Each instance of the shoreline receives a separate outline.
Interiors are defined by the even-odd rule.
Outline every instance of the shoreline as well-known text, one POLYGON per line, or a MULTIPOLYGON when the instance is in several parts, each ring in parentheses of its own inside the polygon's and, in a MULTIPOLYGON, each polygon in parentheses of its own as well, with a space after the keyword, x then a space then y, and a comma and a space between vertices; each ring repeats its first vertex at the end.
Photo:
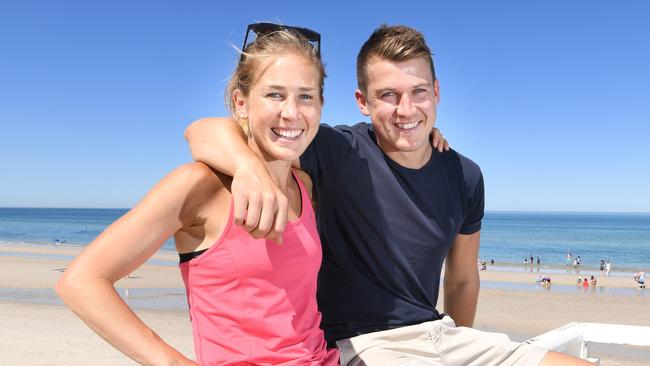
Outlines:
MULTIPOLYGON (((20 256, 21 254, 38 258, 53 259, 72 259, 82 251, 88 244, 66 243, 59 244, 0 240, 0 256, 20 256)), ((597 265, 589 264, 582 264, 577 268, 572 265, 567 265, 563 263, 554 263, 544 262, 540 264, 526 264, 515 262, 502 261, 497 258, 494 265, 489 264, 489 260, 486 268, 504 272, 522 273, 535 272, 553 274, 598 275, 602 275, 597 265)), ((611 272, 611 277, 631 277, 635 272, 642 271, 650 272, 650 262, 647 268, 639 266, 628 266, 615 262, 611 272)), ((176 266, 178 258, 176 249, 163 246, 156 254, 154 261, 159 260, 163 264, 176 266)))

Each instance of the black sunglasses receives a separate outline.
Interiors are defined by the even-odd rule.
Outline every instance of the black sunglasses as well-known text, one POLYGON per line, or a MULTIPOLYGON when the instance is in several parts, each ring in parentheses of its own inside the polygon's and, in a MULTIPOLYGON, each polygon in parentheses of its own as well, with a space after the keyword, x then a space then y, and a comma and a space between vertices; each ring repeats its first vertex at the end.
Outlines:
POLYGON ((263 36, 281 30, 288 30, 304 37, 310 42, 315 43, 317 55, 320 59, 320 34, 317 32, 307 28, 284 25, 269 23, 254 23, 248 25, 240 58, 240 63, 244 58, 244 52, 246 48, 249 32, 252 31, 258 36, 263 36))

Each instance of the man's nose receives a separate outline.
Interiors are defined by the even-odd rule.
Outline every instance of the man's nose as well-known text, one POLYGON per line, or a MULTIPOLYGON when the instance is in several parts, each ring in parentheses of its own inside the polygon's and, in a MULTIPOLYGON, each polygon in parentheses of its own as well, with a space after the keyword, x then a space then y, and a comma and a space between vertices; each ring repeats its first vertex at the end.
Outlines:
POLYGON ((412 114, 413 112, 413 103, 410 97, 407 93, 405 93, 400 96, 397 107, 397 114, 400 116, 408 116, 412 114))

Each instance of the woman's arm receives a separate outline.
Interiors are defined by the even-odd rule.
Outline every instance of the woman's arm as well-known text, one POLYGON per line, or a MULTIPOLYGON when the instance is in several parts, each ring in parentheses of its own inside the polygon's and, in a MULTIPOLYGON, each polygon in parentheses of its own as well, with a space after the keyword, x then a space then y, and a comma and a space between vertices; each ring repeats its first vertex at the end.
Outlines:
POLYGON ((168 238, 194 217, 184 207, 196 207, 190 200, 201 199, 194 192, 206 192, 195 188, 204 182, 207 174, 211 173, 207 167, 200 168, 200 164, 190 164, 177 169, 155 186, 138 205, 110 226, 101 234, 72 262, 56 285, 56 290, 66 305, 103 338, 119 350, 139 363, 146 365, 197 365, 165 342, 152 330, 144 324, 120 297, 113 287, 115 282, 136 269, 155 253, 168 238))

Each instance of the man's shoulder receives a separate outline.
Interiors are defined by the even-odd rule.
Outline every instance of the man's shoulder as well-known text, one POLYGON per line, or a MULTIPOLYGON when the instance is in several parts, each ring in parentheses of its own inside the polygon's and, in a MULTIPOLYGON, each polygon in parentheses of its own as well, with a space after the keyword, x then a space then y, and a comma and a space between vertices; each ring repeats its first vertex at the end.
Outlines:
POLYGON ((471 159, 465 156, 459 152, 451 148, 450 147, 449 151, 445 151, 441 153, 437 152, 440 157, 442 161, 448 164, 455 164, 464 169, 475 171, 480 171, 479 165, 471 159))
POLYGON ((324 144, 331 146, 332 144, 342 146, 342 145, 355 146, 361 142, 362 146, 364 141, 371 141, 369 132, 372 128, 370 124, 365 122, 361 122, 353 125, 337 125, 333 126, 328 124, 320 124, 319 131, 316 137, 317 143, 315 144, 324 144))
POLYGON ((456 155, 457 153, 462 169, 468 171, 480 173, 480 167, 476 162, 454 150, 453 151, 456 155))
POLYGON ((366 132, 371 129, 372 125, 366 122, 359 122, 355 124, 342 124, 332 125, 324 123, 320 124, 320 128, 327 131, 345 132, 352 133, 361 133, 366 132))
POLYGON ((460 170, 459 171, 466 181, 477 181, 482 175, 480 167, 477 163, 455 150, 450 148, 450 150, 439 154, 446 169, 460 170))

